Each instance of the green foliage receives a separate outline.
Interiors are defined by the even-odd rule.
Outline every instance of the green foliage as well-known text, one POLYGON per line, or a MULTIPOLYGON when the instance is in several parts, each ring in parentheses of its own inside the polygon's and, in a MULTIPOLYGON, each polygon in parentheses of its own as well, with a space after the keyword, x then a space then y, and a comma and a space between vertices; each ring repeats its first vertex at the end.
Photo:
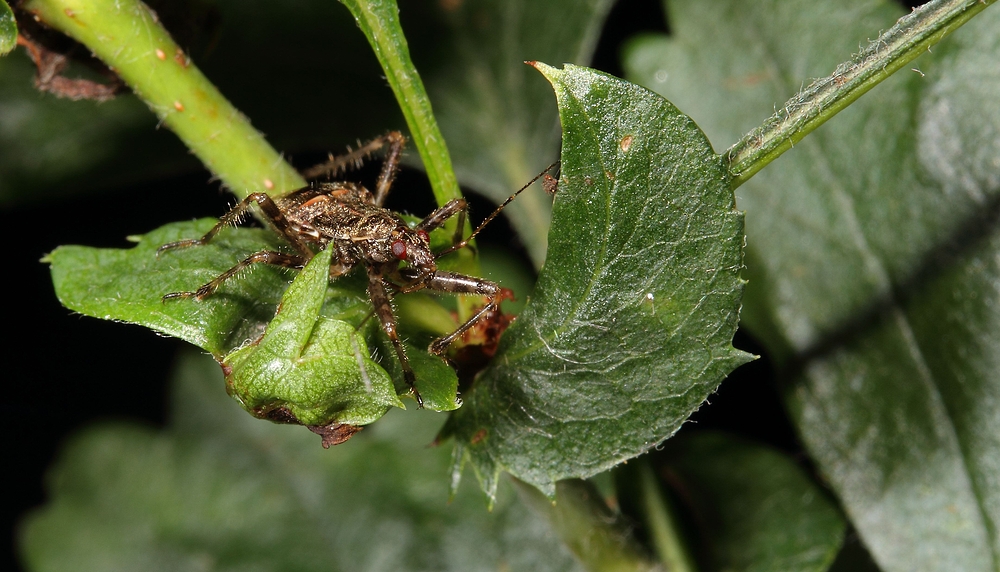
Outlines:
MULTIPOLYGON (((739 205, 747 210, 748 279, 743 323, 761 338, 786 371, 788 405, 802 437, 877 561, 886 570, 995 570, 1000 559, 1000 484, 997 480, 1000 389, 995 374, 1000 344, 996 217, 1000 186, 1000 99, 996 62, 1000 54, 1000 14, 992 7, 914 63, 918 72, 905 72, 885 82, 739 189, 739 205)), ((678 34, 673 39, 648 37, 635 42, 625 57, 631 77, 661 92, 692 115, 719 146, 736 140, 809 77, 827 74, 867 31, 888 27, 900 13, 895 4, 857 0, 848 6, 785 2, 670 3, 670 19, 678 34)))
POLYGON ((644 89, 591 70, 569 66, 562 70, 535 64, 555 87, 564 132, 560 184, 555 204, 547 258, 530 302, 506 335, 493 367, 482 374, 445 430, 458 440, 457 472, 468 458, 491 495, 502 470, 552 493, 557 479, 591 476, 636 455, 675 432, 731 370, 750 358, 730 345, 738 319, 741 290, 742 215, 736 212, 722 159, 715 155, 701 131, 671 104, 644 89))
POLYGON ((5 0, 0 0, 0 56, 5 55, 16 47, 17 27, 13 13, 5 0))
MULTIPOLYGON (((826 570, 840 547, 846 524, 839 510, 820 487, 788 457, 772 449, 721 433, 707 432, 683 434, 669 441, 659 455, 661 462, 659 471, 670 485, 680 511, 686 518, 684 529, 690 531, 689 547, 696 552, 701 569, 720 570, 805 572, 826 570)), ((617 470, 619 481, 629 482, 635 470, 631 463, 617 470)))
MULTIPOLYGON (((492 363, 464 392, 465 403, 436 434, 455 438, 457 451, 424 450, 445 417, 396 411, 333 452, 303 430, 251 419, 222 396, 223 386, 253 415, 281 407, 306 424, 371 424, 408 392, 391 348, 373 320, 359 272, 326 284, 329 253, 319 254, 301 274, 263 266, 228 282, 207 300, 162 300, 164 293, 194 290, 253 251, 280 248, 268 230, 228 229, 207 246, 154 254, 162 243, 200 236, 215 222, 169 223, 123 250, 65 246, 47 256, 60 302, 85 315, 137 323, 197 344, 225 365, 226 381, 186 360, 178 379, 173 423, 161 433, 122 424, 86 433, 72 442, 49 482, 51 502, 26 523, 25 560, 35 569, 650 569, 655 567, 615 505, 636 492, 651 551, 676 570, 825 570, 840 544, 846 520, 812 477, 781 454, 723 435, 680 436, 655 457, 658 471, 618 471, 619 493, 562 478, 589 477, 645 452, 676 432, 731 370, 751 357, 731 346, 746 282, 746 326, 765 343, 785 379, 785 402, 825 482, 884 570, 995 570, 999 561, 997 239, 1000 24, 992 10, 918 62, 920 73, 888 80, 741 188, 739 206, 747 210, 748 268, 743 268, 743 219, 731 190, 741 182, 724 152, 810 77, 825 75, 900 13, 895 4, 864 0, 837 6, 771 0, 669 3, 672 37, 638 39, 625 54, 630 76, 674 102, 618 79, 569 64, 562 69, 533 64, 556 89, 563 161, 550 227, 544 194, 527 192, 508 211, 541 274, 492 363), (470 463, 495 506, 491 516, 460 475, 470 463), (511 472, 529 513, 499 474, 511 472), (448 464, 456 500, 445 505, 448 464)), ((287 151, 342 142, 409 125, 437 191, 456 187, 421 81, 426 82, 461 181, 499 200, 551 162, 560 138, 549 93, 534 71, 519 60, 586 61, 610 0, 448 2, 403 7, 408 42, 391 0, 345 0, 378 57, 372 56, 346 11, 331 3, 247 5, 218 0, 236 38, 205 59, 207 75, 287 151), (377 58, 402 108, 400 115, 374 67, 377 58), (252 50, 262 47, 278 71, 263 71, 252 50), (264 95, 269 84, 280 85, 281 111, 264 95)), ((89 185, 147 175, 133 165, 183 163, 154 143, 151 116, 133 98, 107 104, 44 102, 15 81, 28 82, 24 59, 0 61, 0 184, 4 201, 119 165, 89 185)), ((215 90, 195 68, 143 85, 145 71, 166 65, 151 47, 132 52, 105 47, 93 30, 72 32, 121 73, 194 149, 193 138, 213 143, 197 152, 240 195, 272 168, 291 174, 274 180, 279 192, 297 179, 278 154, 263 143, 251 157, 185 132, 169 94, 175 83, 200 82, 215 90), (231 173, 211 155, 240 155, 231 173)), ((459 406, 455 371, 425 351, 426 341, 454 328, 455 317, 422 295, 396 296, 398 316, 427 409, 450 411, 459 406)), ((166 36, 142 5, 137 21, 112 17, 130 49, 166 36)), ((100 27, 101 18, 62 9, 62 0, 29 0, 50 23, 100 27)), ((242 117, 227 116, 248 138, 263 141, 242 117)), ((971 2, 935 0, 929 10, 971 2)))
POLYGON ((121 423, 92 428, 74 438, 48 480, 53 502, 29 518, 23 530, 24 562, 33 570, 113 571, 214 569, 219 570, 497 570, 577 571, 582 569, 540 518, 519 501, 509 482, 502 486, 492 514, 484 510, 481 493, 473 486, 464 487, 450 500, 444 483, 451 457, 445 448, 427 449, 438 422, 435 414, 414 412, 392 414, 331 452, 320 448, 314 436, 298 428, 263 423, 245 414, 219 390, 224 382, 215 364, 202 357, 185 356, 177 371, 170 427, 163 432, 121 423))
POLYGON ((402 407, 388 376, 370 357, 363 337, 354 325, 344 321, 322 317, 321 312, 326 294, 333 248, 317 253, 287 289, 276 313, 259 340, 254 340, 226 356, 223 367, 227 374, 227 389, 245 409, 259 417, 266 418, 278 408, 283 408, 302 424, 314 426, 334 423, 358 426, 370 424, 378 419, 392 406, 402 407))
MULTIPOLYGON (((362 425, 375 421, 390 405, 400 406, 385 370, 369 358, 364 339, 355 339, 355 332, 370 310, 370 302, 356 276, 346 277, 327 287, 327 272, 314 264, 311 285, 283 293, 293 272, 263 265, 224 283, 219 292, 200 301, 193 298, 162 300, 164 293, 195 290, 253 252, 281 247, 272 231, 265 229, 226 229, 207 245, 167 251, 157 258, 156 251, 161 244, 204 235, 217 221, 206 219, 194 222, 170 224, 138 238, 134 249, 100 249, 78 246, 60 247, 45 258, 51 265, 57 297, 65 306, 83 314, 142 325, 200 346, 233 369, 228 388, 246 409, 259 417, 276 406, 287 406, 304 425, 319 425, 334 422, 362 425), (280 301, 283 312, 276 312, 280 301)), ((414 358, 427 408, 443 412, 456 409, 456 374, 437 358, 414 358)), ((394 372, 400 393, 409 393, 400 372, 394 372)), ((410 346, 409 355, 427 354, 424 349, 410 346)), ((329 253, 321 255, 329 268, 329 253)), ((375 335, 375 328, 368 327, 368 335, 375 335)))
MULTIPOLYGON (((228 229, 207 245, 165 252, 160 258, 156 256, 156 249, 167 243, 201 236, 218 222, 210 218, 197 221, 171 224, 134 239, 138 241, 133 249, 101 249, 79 246, 61 246, 44 259, 51 265, 54 286, 60 302, 67 307, 82 314, 143 325, 162 333, 182 339, 202 348, 220 359, 247 341, 257 339, 273 316, 291 272, 263 265, 239 279, 227 281, 223 291, 200 302, 190 299, 163 301, 162 296, 167 293, 193 290, 220 274, 252 252, 276 246, 277 237, 268 229, 228 229)), ((360 308, 364 299, 352 298, 350 302, 360 308)), ((344 301, 343 313, 351 310, 344 301)))

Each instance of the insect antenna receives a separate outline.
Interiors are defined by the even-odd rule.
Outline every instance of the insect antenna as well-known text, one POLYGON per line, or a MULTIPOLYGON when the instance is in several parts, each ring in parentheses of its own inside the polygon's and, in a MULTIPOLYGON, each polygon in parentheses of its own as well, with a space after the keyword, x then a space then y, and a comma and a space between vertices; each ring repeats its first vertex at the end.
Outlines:
MULTIPOLYGON (((455 251, 465 247, 508 205, 521 193, 552 170, 560 165, 560 161, 556 161, 541 172, 510 196, 502 203, 465 239, 436 254, 434 258, 440 258, 455 251)), ((550 193, 549 188, 554 187, 550 184, 545 184, 546 191, 550 193)))

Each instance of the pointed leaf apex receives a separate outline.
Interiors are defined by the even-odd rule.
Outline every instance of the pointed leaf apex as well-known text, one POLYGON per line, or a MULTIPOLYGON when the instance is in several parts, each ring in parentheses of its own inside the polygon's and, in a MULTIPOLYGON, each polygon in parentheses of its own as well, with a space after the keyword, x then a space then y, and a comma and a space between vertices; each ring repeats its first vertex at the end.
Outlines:
POLYGON ((529 66, 533 67, 537 70, 551 82, 556 77, 561 74, 563 70, 551 66, 542 62, 532 60, 524 62, 529 66))

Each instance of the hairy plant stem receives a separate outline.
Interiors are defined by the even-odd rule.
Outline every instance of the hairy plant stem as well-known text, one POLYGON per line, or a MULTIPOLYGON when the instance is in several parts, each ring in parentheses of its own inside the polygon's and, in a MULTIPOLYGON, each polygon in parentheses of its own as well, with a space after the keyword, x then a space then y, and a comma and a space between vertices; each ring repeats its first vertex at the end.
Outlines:
MULTIPOLYGON (((340 0, 350 11, 368 40, 384 71, 402 111, 414 143, 421 157, 438 205, 442 206, 451 200, 462 197, 446 144, 433 114, 430 101, 421 79, 411 60, 406 40, 399 21, 396 0, 340 0)), ((478 260, 469 248, 456 251, 448 267, 467 274, 478 275, 480 271, 478 260)), ((458 301, 459 319, 463 321, 473 314, 476 302, 472 297, 462 297, 458 301)), ((444 227, 449 233, 454 232, 458 221, 452 219, 444 227)), ((466 220, 464 234, 471 234, 471 224, 466 220)))
POLYGON ((370 43, 386 74, 386 78, 399 103, 416 147, 422 159, 433 189, 437 203, 442 207, 447 201, 462 197, 452 166, 447 146, 434 118, 429 98, 420 77, 411 60, 407 43, 399 22, 396 0, 340 0, 351 12, 370 43))
POLYGON ((265 191, 278 195, 306 185, 305 181, 264 138, 197 68, 172 39, 149 8, 139 0, 29 0, 22 6, 45 24, 81 42, 120 76, 138 97, 147 104, 164 125, 171 129, 183 142, 229 190, 242 199, 252 192, 265 191))
POLYGON ((839 65, 832 75, 815 81, 790 100, 777 112, 760 126, 747 134, 726 152, 734 188, 740 185, 811 132, 866 92, 914 59, 996 0, 932 0, 905 16, 849 61, 839 65))

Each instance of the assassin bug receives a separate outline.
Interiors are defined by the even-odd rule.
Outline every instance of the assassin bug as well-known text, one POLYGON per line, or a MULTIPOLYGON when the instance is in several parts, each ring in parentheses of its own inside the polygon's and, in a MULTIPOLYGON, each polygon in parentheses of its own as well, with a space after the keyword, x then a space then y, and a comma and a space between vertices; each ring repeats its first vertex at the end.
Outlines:
POLYGON ((358 184, 347 182, 316 183, 278 198, 260 192, 251 194, 226 213, 203 237, 164 244, 157 251, 157 256, 169 250, 206 244, 227 225, 237 223, 254 202, 258 205, 265 218, 297 252, 290 254, 267 250, 256 252, 194 291, 167 293, 163 300, 191 297, 200 300, 212 295, 223 283, 256 262, 301 270, 318 249, 335 248, 329 273, 331 280, 344 275, 360 264, 364 266, 368 277, 368 294, 383 330, 393 345, 405 378, 419 406, 423 405, 414 374, 397 331, 397 321, 390 302, 394 295, 422 290, 458 294, 474 294, 486 297, 489 301, 454 331, 433 341, 428 348, 430 354, 442 357, 452 343, 480 321, 494 314, 502 300, 511 296, 510 291, 489 280, 437 269, 436 259, 465 246, 520 193, 555 166, 551 166, 501 204, 469 237, 462 239, 467 209, 467 202, 461 198, 451 200, 412 227, 383 205, 398 169, 405 138, 400 132, 391 132, 346 155, 306 171, 307 177, 336 172, 383 148, 388 147, 374 194, 358 184), (438 253, 430 251, 429 233, 457 214, 459 222, 452 246, 438 253))

